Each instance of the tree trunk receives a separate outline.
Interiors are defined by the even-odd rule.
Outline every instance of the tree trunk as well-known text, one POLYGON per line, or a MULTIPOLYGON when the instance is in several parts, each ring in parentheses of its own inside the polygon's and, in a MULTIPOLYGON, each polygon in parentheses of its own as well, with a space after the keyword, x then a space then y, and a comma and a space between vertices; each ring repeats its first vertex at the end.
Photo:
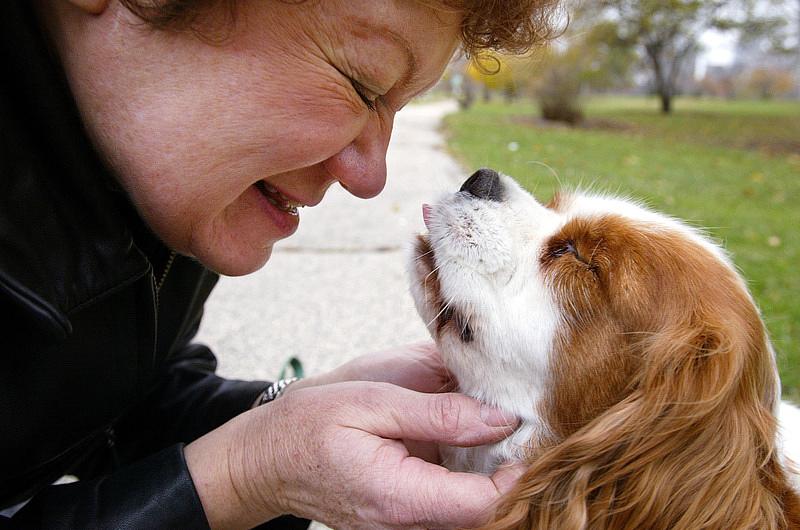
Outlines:
POLYGON ((672 109, 672 100, 673 88, 670 84, 668 76, 664 72, 661 55, 663 47, 659 45, 649 45, 645 47, 653 68, 655 87, 661 101, 661 110, 662 114, 670 114, 672 109))
POLYGON ((670 114, 672 110, 672 98, 670 94, 665 92, 661 92, 660 95, 661 104, 661 108, 662 114, 670 114))

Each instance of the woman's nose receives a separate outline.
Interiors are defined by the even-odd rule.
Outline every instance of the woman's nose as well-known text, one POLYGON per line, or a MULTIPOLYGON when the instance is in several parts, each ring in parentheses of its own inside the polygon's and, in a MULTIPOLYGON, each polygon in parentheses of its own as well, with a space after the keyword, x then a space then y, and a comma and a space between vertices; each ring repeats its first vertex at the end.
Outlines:
POLYGON ((386 179, 386 154, 391 134, 393 122, 393 115, 385 115, 380 117, 372 115, 358 136, 342 150, 324 162, 327 171, 338 180, 342 187, 352 194, 360 198, 370 198, 379 194, 384 187, 386 179))

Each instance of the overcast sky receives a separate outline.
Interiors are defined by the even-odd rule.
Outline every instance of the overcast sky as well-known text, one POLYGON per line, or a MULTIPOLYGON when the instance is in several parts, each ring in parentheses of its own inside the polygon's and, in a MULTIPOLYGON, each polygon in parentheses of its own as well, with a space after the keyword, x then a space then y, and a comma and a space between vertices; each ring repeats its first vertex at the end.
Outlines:
POLYGON ((713 30, 709 30, 703 34, 700 40, 705 49, 698 57, 696 68, 696 74, 702 77, 708 65, 729 65, 733 62, 736 42, 736 38, 733 32, 724 33, 713 30))

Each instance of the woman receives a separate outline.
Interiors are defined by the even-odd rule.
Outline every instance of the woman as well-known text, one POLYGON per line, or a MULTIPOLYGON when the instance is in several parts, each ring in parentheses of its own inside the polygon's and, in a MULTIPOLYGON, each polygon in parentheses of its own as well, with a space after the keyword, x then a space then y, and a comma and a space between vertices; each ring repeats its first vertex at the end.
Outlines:
POLYGON ((460 42, 468 49, 525 49, 546 32, 549 1, 380 0, 232 1, 13 0, 3 6, 1 46, 7 74, 2 101, 3 145, 0 220, 0 309, 12 317, 4 323, 4 366, 0 373, 0 415, 3 427, 0 469, 0 525, 54 527, 247 528, 271 520, 274 528, 306 523, 278 517, 289 513, 339 527, 390 528, 473 526, 485 521, 497 496, 514 478, 513 468, 489 477, 451 474, 435 464, 435 443, 484 444, 506 437, 517 423, 459 394, 443 392, 447 376, 434 350, 419 346, 359 359, 328 374, 296 382, 264 397, 265 382, 226 381, 214 375, 215 358, 206 347, 191 342, 218 274, 243 275, 263 267, 275 242, 291 235, 298 225, 297 205, 315 206, 334 181, 359 198, 379 194, 385 181, 385 155, 395 111, 436 82, 460 42), (76 474, 80 482, 48 487, 63 474, 76 474))

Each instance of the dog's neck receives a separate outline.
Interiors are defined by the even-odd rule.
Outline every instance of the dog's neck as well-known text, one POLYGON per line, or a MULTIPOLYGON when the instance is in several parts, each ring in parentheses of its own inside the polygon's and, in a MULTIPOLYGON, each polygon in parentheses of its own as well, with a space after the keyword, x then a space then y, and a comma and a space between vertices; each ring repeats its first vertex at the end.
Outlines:
POLYGON ((523 421, 512 435, 498 443, 482 446, 465 448, 444 446, 439 449, 443 460, 443 465, 452 471, 461 472, 475 472, 487 474, 493 473, 499 464, 522 462, 528 460, 532 452, 536 450, 536 440, 540 439, 542 426, 539 422, 523 421))
POLYGON ((540 379, 533 374, 521 373, 519 366, 505 366, 495 358, 491 363, 484 363, 479 359, 466 357, 462 354, 448 355, 445 347, 444 356, 449 369, 457 379, 460 392, 501 410, 510 417, 520 418, 520 425, 510 437, 495 444, 470 448, 445 448, 443 452, 445 466, 454 471, 475 471, 483 473, 491 473, 500 463, 522 461, 528 458, 535 449, 552 439, 552 434, 539 412, 544 389, 538 388, 531 382, 540 379))

